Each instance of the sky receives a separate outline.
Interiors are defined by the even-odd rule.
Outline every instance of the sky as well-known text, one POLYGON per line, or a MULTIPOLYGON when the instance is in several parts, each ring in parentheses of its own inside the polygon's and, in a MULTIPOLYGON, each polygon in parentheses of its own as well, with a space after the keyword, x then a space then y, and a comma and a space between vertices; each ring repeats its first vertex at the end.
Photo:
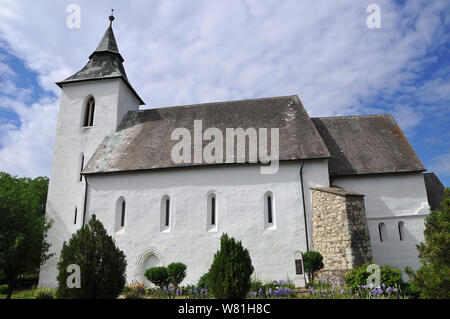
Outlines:
POLYGON ((113 27, 129 80, 149 108, 229 100, 291 95, 298 95, 311 117, 320 116, 358 115, 390 113, 394 116, 428 171, 436 173, 445 186, 450 186, 450 42, 450 3, 446 1, 408 1, 250 0, 174 0, 130 1, 0 0, 0 170, 20 176, 34 177, 49 174, 61 89, 54 83, 69 77, 85 65, 109 24, 108 17, 113 7, 115 18, 113 27), (373 3, 380 8, 381 28, 369 28, 366 21, 371 12, 367 12, 368 5, 373 3), (68 11, 74 4, 81 10, 79 27, 70 24, 73 11, 68 11))

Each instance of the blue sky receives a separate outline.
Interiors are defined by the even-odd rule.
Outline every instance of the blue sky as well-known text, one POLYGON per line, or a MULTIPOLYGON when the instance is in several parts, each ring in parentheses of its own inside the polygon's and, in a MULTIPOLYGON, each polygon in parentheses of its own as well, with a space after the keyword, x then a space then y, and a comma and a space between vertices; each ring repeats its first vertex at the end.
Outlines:
POLYGON ((41 0, 37 2, 10 0, 0 0, 0 125, 0 169, 22 176, 49 175, 60 90, 54 83, 69 76, 84 66, 108 25, 107 17, 111 8, 115 8, 114 28, 120 51, 125 59, 124 65, 131 83, 147 104, 146 108, 226 100, 298 94, 311 116, 326 116, 389 113, 393 114, 427 169, 436 172, 445 185, 450 186, 450 83, 449 4, 443 1, 336 1, 214 0, 134 1, 130 3, 115 1, 69 1, 41 0), (375 2, 381 7, 381 29, 368 29, 366 6, 375 2), (81 28, 67 28, 67 6, 73 3, 81 7, 81 28))

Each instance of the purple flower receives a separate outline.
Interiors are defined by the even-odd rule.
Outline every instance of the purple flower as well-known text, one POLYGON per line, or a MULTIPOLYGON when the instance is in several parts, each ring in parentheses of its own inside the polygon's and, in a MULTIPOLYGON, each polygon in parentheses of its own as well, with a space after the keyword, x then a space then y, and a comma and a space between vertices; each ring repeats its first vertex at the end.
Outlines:
POLYGON ((252 291, 251 293, 255 298, 257 294, 257 292, 252 291))

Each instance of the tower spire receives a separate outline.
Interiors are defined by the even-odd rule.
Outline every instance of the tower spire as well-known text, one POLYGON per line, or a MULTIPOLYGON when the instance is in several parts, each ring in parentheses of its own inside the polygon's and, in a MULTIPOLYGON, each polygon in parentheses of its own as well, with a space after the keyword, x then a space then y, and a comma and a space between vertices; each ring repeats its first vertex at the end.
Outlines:
POLYGON ((111 15, 109 17, 110 23, 110 27, 112 27, 112 22, 113 22, 115 18, 113 14, 114 13, 114 9, 111 9, 111 15))
POLYGON ((115 19, 114 14, 114 9, 112 9, 109 18, 110 23, 95 51, 89 56, 89 61, 85 66, 85 67, 70 77, 62 81, 55 83, 62 88, 62 84, 90 80, 98 80, 116 78, 122 78, 135 96, 136 96, 141 105, 145 104, 132 87, 128 81, 126 73, 122 63, 124 60, 119 51, 112 27, 112 23, 115 19))

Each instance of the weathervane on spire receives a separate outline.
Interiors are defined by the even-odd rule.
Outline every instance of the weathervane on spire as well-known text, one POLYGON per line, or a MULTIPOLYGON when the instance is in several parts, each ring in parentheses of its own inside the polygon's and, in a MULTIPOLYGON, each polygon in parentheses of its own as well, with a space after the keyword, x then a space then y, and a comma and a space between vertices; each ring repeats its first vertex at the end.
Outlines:
POLYGON ((111 15, 109 17, 110 22, 110 26, 112 26, 112 23, 114 20, 115 19, 113 15, 114 9, 111 9, 111 15))

